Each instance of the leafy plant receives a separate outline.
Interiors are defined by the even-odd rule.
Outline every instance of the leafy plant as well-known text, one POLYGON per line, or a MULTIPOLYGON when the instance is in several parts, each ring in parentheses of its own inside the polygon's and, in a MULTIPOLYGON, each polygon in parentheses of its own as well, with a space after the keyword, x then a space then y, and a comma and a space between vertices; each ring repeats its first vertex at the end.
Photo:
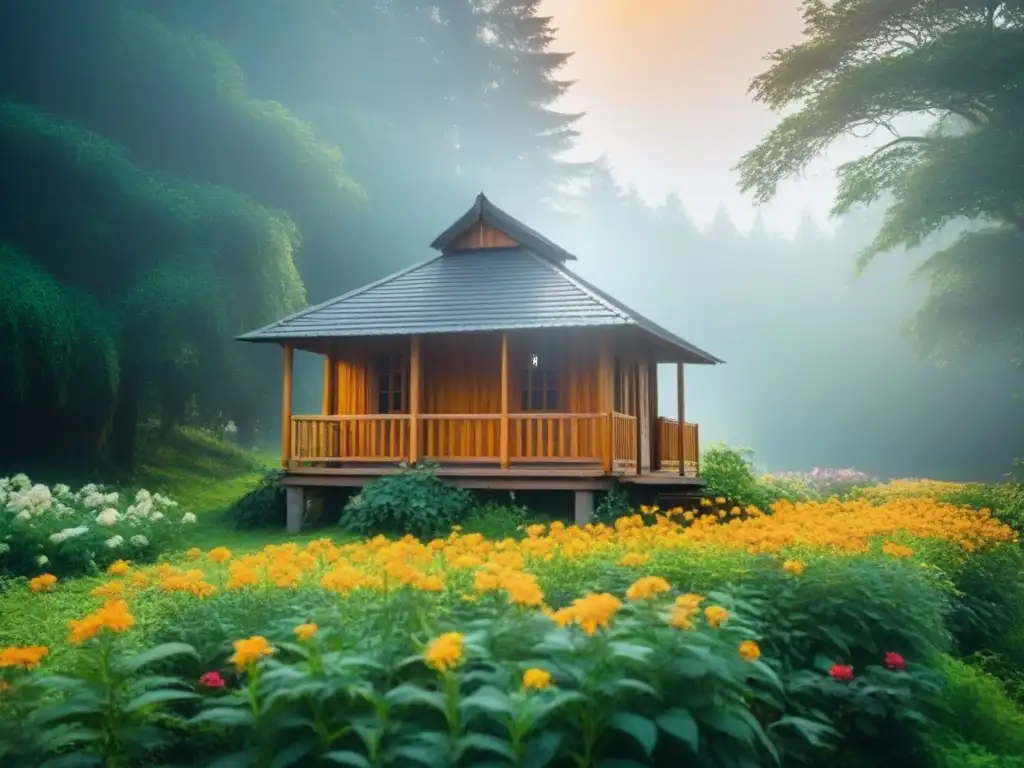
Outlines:
POLYGON ((346 504, 342 516, 342 526, 351 532, 361 535, 389 534, 396 535, 410 534, 427 539, 443 535, 454 525, 463 521, 474 505, 474 497, 465 489, 443 484, 431 465, 403 466, 398 474, 380 477, 370 482, 346 504))
POLYGON ((509 504, 499 504, 495 502, 489 502, 473 508, 467 516, 462 526, 465 533, 478 533, 489 539, 498 540, 509 538, 523 538, 525 526, 530 522, 531 512, 527 507, 513 503, 509 504))
POLYGON ((612 525, 617 518, 630 514, 632 510, 628 495, 621 487, 615 486, 605 494, 596 507, 594 515, 594 521, 608 525, 612 525))
POLYGON ((705 494, 709 496, 723 497, 733 504, 766 507, 767 496, 758 481, 751 458, 752 452, 748 450, 730 448, 724 444, 710 447, 703 452, 701 459, 701 475, 706 480, 705 494))
POLYGON ((281 483, 282 471, 273 470, 265 473, 258 485, 235 502, 229 510, 229 514, 234 521, 236 527, 242 529, 261 528, 265 527, 281 529, 286 523, 286 507, 285 488, 281 483))

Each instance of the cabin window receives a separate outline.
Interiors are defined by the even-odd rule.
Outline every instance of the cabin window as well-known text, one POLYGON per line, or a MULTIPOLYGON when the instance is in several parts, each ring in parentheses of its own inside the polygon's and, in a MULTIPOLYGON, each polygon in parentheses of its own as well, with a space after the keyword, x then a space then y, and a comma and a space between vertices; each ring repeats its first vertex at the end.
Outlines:
POLYGON ((560 393, 560 380, 559 371, 547 358, 543 358, 539 353, 530 353, 527 358, 526 365, 522 376, 521 411, 557 411, 561 410, 560 393))
POLYGON ((378 396, 378 413, 403 413, 407 408, 407 389, 406 385, 407 377, 404 356, 398 353, 382 354, 377 360, 378 396))

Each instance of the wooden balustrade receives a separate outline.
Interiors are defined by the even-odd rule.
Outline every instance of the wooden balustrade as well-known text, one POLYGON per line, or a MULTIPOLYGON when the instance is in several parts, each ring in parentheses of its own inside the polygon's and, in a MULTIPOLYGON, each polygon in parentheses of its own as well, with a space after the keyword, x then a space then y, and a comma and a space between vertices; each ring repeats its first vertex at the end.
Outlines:
POLYGON ((443 414, 424 414, 420 416, 422 443, 420 455, 427 459, 467 462, 494 461, 500 457, 500 415, 488 414, 461 415, 443 414))
POLYGON ((319 462, 338 460, 359 461, 400 461, 409 457, 409 416, 401 414, 383 414, 379 415, 335 416, 292 416, 292 461, 319 462))
MULTIPOLYGON (((638 463, 637 417, 619 413, 536 413, 509 413, 509 434, 508 457, 514 463, 577 462, 583 464, 600 464, 614 471, 635 471, 638 463)), ((291 461, 315 463, 338 461, 399 462, 408 460, 411 452, 411 418, 407 413, 345 416, 291 416, 291 461)), ((501 414, 422 414, 419 418, 419 457, 429 461, 497 463, 501 455, 501 414)), ((659 417, 655 424, 657 439, 656 467, 665 471, 679 471, 679 421, 659 417)), ((697 424, 683 423, 683 473, 697 475, 699 468, 699 442, 697 424)))
POLYGON ((607 415, 596 413, 575 414, 559 413, 517 413, 509 415, 510 425, 510 460, 522 462, 553 462, 562 461, 601 462, 603 454, 602 423, 607 415))
POLYGON ((615 412, 611 414, 611 447, 613 464, 622 467, 635 470, 637 463, 637 417, 615 412))
MULTIPOLYGON (((657 431, 659 436, 657 441, 659 465, 661 469, 671 471, 679 471, 680 460, 679 451, 679 423, 676 419, 658 418, 657 431)), ((686 422, 683 426, 683 458, 685 474, 690 475, 699 475, 699 442, 698 425, 686 422)))

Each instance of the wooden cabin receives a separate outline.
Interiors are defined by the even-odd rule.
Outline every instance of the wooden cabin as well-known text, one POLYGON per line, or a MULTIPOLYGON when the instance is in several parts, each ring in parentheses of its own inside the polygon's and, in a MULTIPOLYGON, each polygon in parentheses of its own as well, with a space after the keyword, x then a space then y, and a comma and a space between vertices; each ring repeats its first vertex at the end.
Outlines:
POLYGON ((301 525, 303 487, 334 485, 358 486, 409 463, 432 461, 444 479, 468 488, 576 491, 577 521, 589 519, 596 491, 609 490, 615 482, 673 486, 700 485, 698 425, 685 422, 684 366, 723 362, 647 319, 571 272, 565 265, 576 257, 495 206, 481 193, 472 207, 431 244, 438 255, 383 279, 239 337, 244 341, 280 344, 284 350, 282 460, 289 497, 289 528, 301 525), (292 413, 293 354, 296 349, 323 355, 323 394, 320 414, 292 413), (678 378, 678 420, 658 415, 657 365, 675 364, 678 378))

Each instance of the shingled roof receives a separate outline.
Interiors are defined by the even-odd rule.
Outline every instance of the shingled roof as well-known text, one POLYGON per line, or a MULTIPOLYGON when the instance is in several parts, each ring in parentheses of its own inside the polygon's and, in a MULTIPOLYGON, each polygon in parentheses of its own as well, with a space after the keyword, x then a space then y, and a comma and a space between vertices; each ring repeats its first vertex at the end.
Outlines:
POLYGON ((443 253, 387 277, 238 337, 251 342, 282 342, 326 338, 602 326, 633 326, 673 349, 675 357, 685 363, 710 364, 723 362, 642 316, 568 270, 562 262, 574 257, 505 213, 480 195, 472 210, 433 242, 443 253), (444 252, 449 244, 480 219, 510 236, 518 246, 444 252))

